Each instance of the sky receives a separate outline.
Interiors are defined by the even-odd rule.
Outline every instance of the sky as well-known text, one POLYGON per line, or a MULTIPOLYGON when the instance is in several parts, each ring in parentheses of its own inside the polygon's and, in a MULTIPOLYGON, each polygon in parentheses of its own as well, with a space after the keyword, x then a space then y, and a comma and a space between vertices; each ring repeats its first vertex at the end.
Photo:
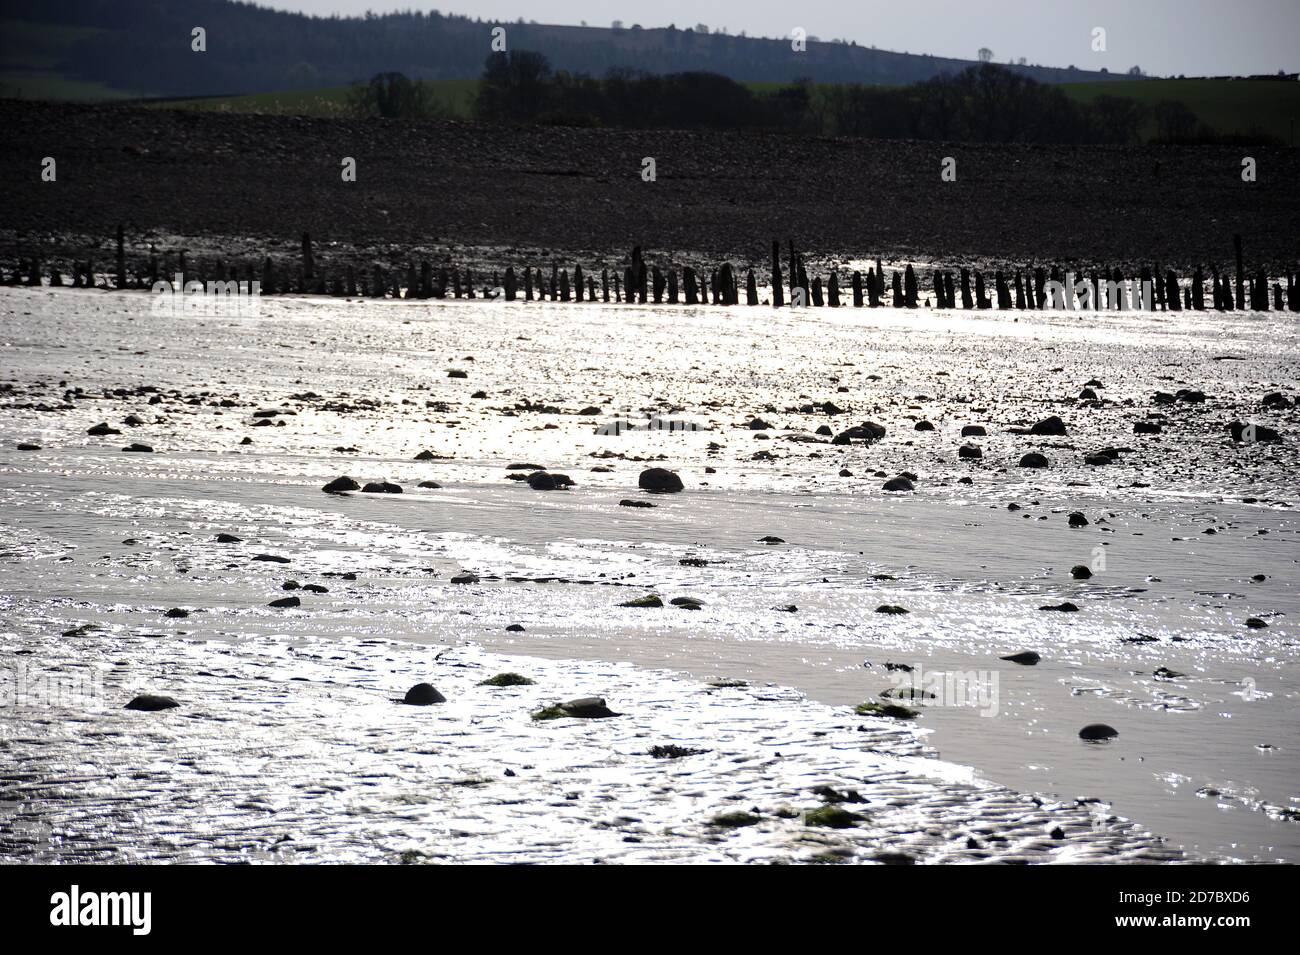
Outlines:
POLYGON ((1205 75, 1300 72, 1300 0, 949 0, 798 0, 656 0, 652 3, 603 0, 256 0, 259 5, 319 15, 358 15, 370 10, 379 13, 400 9, 437 10, 508 22, 522 18, 542 23, 608 26, 614 18, 648 27, 705 25, 751 35, 788 36, 796 26, 821 39, 841 38, 884 49, 974 59, 981 46, 991 48, 998 63, 1025 58, 1032 63, 1124 72, 1136 64, 1151 75, 1205 75), (1105 52, 1093 51, 1095 28, 1105 29, 1105 52))

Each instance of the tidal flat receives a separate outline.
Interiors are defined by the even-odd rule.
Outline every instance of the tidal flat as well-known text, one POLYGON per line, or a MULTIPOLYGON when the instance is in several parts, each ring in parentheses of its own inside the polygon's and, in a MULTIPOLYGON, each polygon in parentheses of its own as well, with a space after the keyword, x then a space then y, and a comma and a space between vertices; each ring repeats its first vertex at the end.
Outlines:
POLYGON ((7 861, 527 861, 822 862, 1300 860, 1300 767, 1292 741, 1300 704, 1295 622, 1300 611, 1296 508, 1300 328, 1290 315, 651 307, 481 301, 261 300, 255 314, 158 313, 147 294, 3 287, 0 313, 0 855, 7 861), (601 696, 618 717, 533 719, 557 702, 601 696), (682 491, 652 494, 638 485, 646 468, 676 471, 682 491), (122 708, 137 694, 166 694, 181 705, 149 713, 122 708), (424 681, 447 699, 428 707, 394 702, 424 681), (1091 723, 1118 731, 1103 743, 1078 737, 1091 723), (520 673, 533 683, 483 686, 496 673, 520 673), (323 493, 343 475, 371 492, 323 493), (691 421, 692 430, 645 427, 651 421, 691 421), (957 673, 974 695, 946 693, 957 673))

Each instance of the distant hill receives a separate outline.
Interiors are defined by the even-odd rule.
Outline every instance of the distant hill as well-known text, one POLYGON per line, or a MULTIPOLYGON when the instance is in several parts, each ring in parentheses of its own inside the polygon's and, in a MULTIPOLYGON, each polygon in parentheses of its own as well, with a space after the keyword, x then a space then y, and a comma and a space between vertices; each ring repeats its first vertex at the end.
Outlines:
MULTIPOLYGON (((0 31, 0 96, 48 89, 51 97, 194 96, 320 88, 347 84, 381 72, 398 71, 417 79, 462 79, 478 77, 490 49, 492 26, 504 25, 509 48, 542 51, 555 69, 601 75, 615 67, 661 74, 705 69, 741 81, 784 82, 804 77, 823 83, 906 84, 970 67, 974 61, 879 50, 850 43, 809 41, 805 52, 793 52, 789 39, 763 39, 674 28, 614 28, 505 23, 434 13, 400 13, 352 18, 316 18, 225 0, 192 0, 183 5, 155 0, 6 0, 0 31), (207 52, 191 51, 191 28, 206 29, 207 52)), ((1009 65, 1013 69, 1042 82, 1095 82, 1129 77, 1069 68, 1009 65)))

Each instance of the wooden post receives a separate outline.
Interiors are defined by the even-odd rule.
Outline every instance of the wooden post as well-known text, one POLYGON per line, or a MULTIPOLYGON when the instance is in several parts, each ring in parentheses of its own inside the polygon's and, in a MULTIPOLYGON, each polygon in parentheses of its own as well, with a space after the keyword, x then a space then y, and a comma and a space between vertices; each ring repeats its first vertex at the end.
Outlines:
POLYGON ((772 264, 771 269, 772 301, 773 307, 783 307, 783 280, 780 265, 780 252, 779 241, 774 239, 772 243, 772 264))
POLYGON ((747 270, 746 289, 747 305, 752 306, 758 305, 759 301, 756 280, 753 270, 747 270))
POLYGON ((962 308, 968 310, 973 307, 973 301, 971 292, 970 275, 969 269, 962 267, 960 270, 961 286, 962 308))
POLYGON ((1233 236, 1236 265, 1236 309, 1244 309, 1245 305, 1243 256, 1242 249, 1242 236, 1238 233, 1233 236))
POLYGON ((914 309, 918 306, 918 285, 916 276, 912 265, 908 264, 905 269, 903 284, 904 284, 904 300, 906 307, 914 309))
POLYGON ((667 277, 667 288, 668 302, 675 305, 679 303, 679 293, 677 276, 675 268, 670 268, 667 277))
POLYGON ((116 232, 116 288, 121 291, 127 287, 124 241, 124 227, 119 223, 116 232))
POLYGON ((314 264, 310 237, 307 232, 303 232, 302 237, 302 269, 304 278, 309 285, 315 277, 314 264))

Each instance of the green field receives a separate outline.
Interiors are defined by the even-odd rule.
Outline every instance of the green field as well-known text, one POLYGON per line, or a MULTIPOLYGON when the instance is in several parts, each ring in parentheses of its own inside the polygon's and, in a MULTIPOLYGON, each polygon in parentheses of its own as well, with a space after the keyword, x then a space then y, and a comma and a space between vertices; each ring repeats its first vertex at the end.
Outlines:
MULTIPOLYGON (((252 94, 238 96, 171 100, 150 104, 166 108, 271 115, 299 115, 317 117, 338 117, 348 115, 348 85, 321 89, 252 94)), ((446 111, 448 118, 469 119, 472 114, 472 105, 477 89, 477 80, 467 79, 425 81, 433 89, 433 95, 446 111)))
MULTIPOLYGON (((1270 134, 1288 144, 1295 144, 1296 125, 1300 119, 1300 82, 1202 79, 1142 79, 1099 83, 1062 84, 1061 88, 1072 98, 1080 102, 1087 102, 1102 94, 1132 99, 1150 108, 1163 101, 1181 101, 1218 133, 1247 133, 1254 129, 1270 134)), ((1153 123, 1144 133, 1149 137, 1154 131, 1153 123)))

